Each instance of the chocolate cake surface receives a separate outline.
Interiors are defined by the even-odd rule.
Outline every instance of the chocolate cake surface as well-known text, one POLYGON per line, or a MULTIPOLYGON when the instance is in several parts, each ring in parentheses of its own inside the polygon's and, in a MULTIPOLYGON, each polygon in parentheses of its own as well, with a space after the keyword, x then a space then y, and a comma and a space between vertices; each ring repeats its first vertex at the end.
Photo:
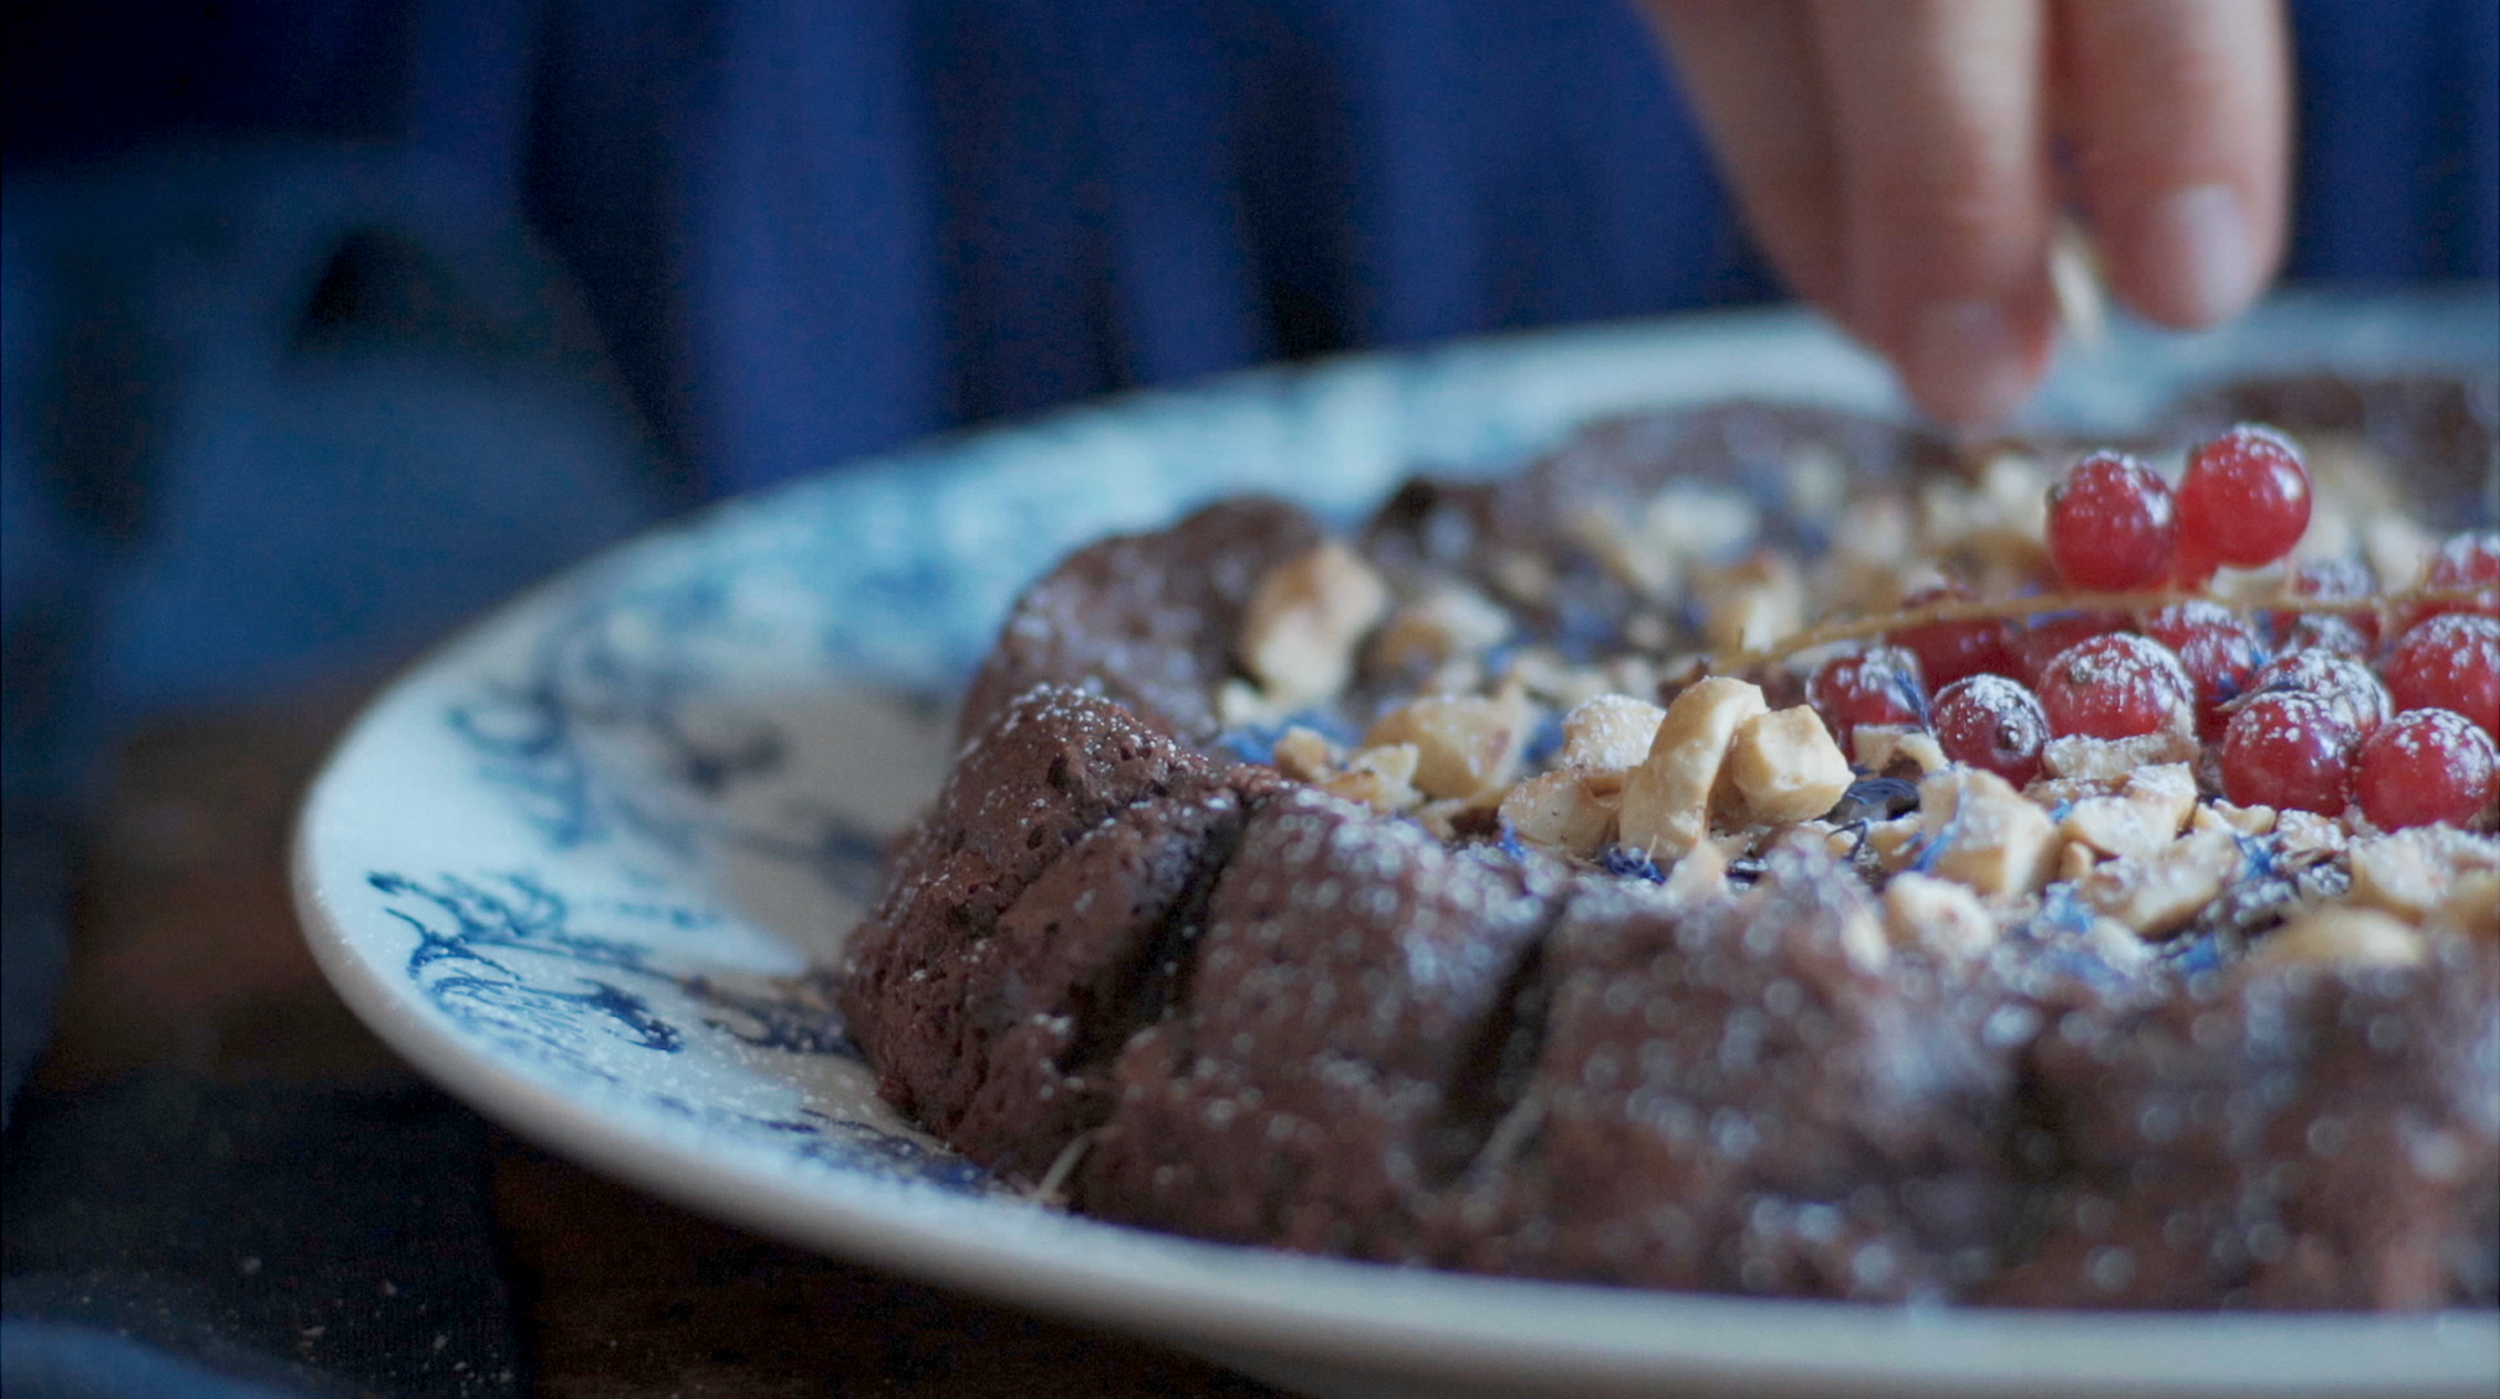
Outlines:
MULTIPOLYGON (((2481 926, 2500 871, 2490 824, 2426 836, 2232 805, 2214 796, 2211 744, 2070 745, 2029 791, 1933 758, 1917 724, 1797 737, 1808 680, 1745 630, 1784 597, 1854 588, 1868 540, 1906 529, 1947 572, 2001 589, 2041 563, 2006 467, 1907 428, 1842 413, 1739 404, 1599 425, 1503 482, 1412 482, 1343 540, 1294 505, 1241 500, 1080 551, 1024 595, 965 702, 962 749, 937 801, 893 847, 884 893, 829 978, 840 1011, 895 1106, 978 1161, 1089 1215, 1226 1240, 1403 1263, 1637 1286, 1868 1300, 2149 1308, 2429 1308, 2500 1303, 2500 928, 2481 926), (1687 699, 1704 650, 1755 658, 1720 710, 1687 699), (1661 757, 1689 715, 1720 737, 1697 777, 1661 757)), ((2259 410, 2370 460, 2354 490, 2396 489, 2438 530, 2475 524, 2500 395, 2478 382, 2237 384, 2179 404, 2145 436, 2159 444, 2259 410)))

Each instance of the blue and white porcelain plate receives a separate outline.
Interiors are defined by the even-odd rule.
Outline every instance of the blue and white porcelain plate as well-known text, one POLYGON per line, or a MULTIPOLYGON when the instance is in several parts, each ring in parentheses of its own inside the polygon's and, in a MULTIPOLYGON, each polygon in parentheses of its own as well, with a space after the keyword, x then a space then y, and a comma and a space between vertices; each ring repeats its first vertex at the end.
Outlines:
MULTIPOLYGON (((1881 368, 1805 317, 1782 311, 1610 327, 1250 373, 1186 392, 1141 396, 933 445, 723 506, 613 552, 520 599, 407 674, 357 724, 314 789, 302 821, 295 879, 309 937, 339 991, 395 1049, 488 1115, 578 1161, 760 1232, 1000 1299, 1165 1340, 1319 1395, 1776 1393, 2488 1393, 2500 1366, 2500 1320, 2489 1314, 2430 1317, 2111 1316, 1895 1309, 1689 1296, 1440 1274, 1203 1243, 1073 1218, 1019 1196, 895 1117, 833 1019, 792 989, 792 974, 834 953, 871 890, 879 842, 933 793, 949 755, 947 709, 1016 590, 1070 548, 1107 531, 1157 524, 1216 494, 1269 490, 1351 518, 1418 465, 1460 474, 1510 466, 1592 416, 1744 394, 1898 412, 1881 368)), ((2500 355, 2500 300, 2483 289, 2372 302, 2282 299, 2223 333, 2188 338, 2125 334, 2098 358, 2064 364, 2037 409, 2049 422, 2127 422, 2194 382, 2270 368, 2490 366, 2500 355)))

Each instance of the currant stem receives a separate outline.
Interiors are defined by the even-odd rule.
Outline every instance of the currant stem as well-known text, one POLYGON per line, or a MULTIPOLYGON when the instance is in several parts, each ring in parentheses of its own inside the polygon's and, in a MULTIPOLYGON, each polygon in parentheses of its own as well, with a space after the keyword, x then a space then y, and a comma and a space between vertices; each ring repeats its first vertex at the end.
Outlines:
MULTIPOLYGON (((1893 631, 1940 622, 2024 619, 2050 613, 2081 611, 2145 611, 2194 600, 2215 600, 2202 593, 2177 588, 2122 592, 2065 591, 2012 599, 1956 599, 1877 616, 1830 621, 1792 634, 1767 647, 1749 651, 1711 653, 1704 658, 1705 674, 1733 674, 1837 642, 1870 638, 1893 631)), ((2399 592, 2344 599, 2325 599, 2284 592, 2270 598, 2241 602, 2234 610, 2377 614, 2384 624, 2396 610, 2422 603, 2473 603, 2486 590, 2475 587, 2418 587, 2399 592)))

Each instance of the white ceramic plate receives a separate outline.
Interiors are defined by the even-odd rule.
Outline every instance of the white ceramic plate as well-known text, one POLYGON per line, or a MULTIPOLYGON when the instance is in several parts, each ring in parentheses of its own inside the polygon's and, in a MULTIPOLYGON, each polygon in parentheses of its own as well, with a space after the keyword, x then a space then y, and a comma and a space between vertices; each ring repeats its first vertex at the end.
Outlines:
MULTIPOLYGON (((1418 462, 1459 472, 1504 466, 1598 413, 1749 393, 1892 411, 1897 404, 1878 367, 1800 315, 1770 312, 1610 327, 1238 376, 1192 392, 1131 398, 860 465, 711 511, 610 554, 521 599, 408 673, 358 723, 311 794, 297 848, 297 893, 314 948, 342 995, 396 1050, 493 1118, 581 1162, 760 1232, 1011 1302, 1154 1336, 1316 1394, 2068 1393, 2489 1393, 2500 1368, 2500 1318, 1999 1314, 1685 1296, 1446 1275, 1211 1245, 1066 1217, 1020 1199, 893 1118, 839 1033, 780 991, 778 979, 831 952, 863 903, 877 840, 933 792, 947 755, 943 710, 1019 585, 1090 536, 1164 520, 1206 496, 1272 490, 1351 516, 1418 462)), ((2217 336, 2122 339, 2106 357, 2063 366, 2039 410, 2051 420, 2125 422, 2188 383, 2266 367, 2490 365, 2500 348, 2500 300, 2482 290, 2364 303, 2286 299, 2217 336)))

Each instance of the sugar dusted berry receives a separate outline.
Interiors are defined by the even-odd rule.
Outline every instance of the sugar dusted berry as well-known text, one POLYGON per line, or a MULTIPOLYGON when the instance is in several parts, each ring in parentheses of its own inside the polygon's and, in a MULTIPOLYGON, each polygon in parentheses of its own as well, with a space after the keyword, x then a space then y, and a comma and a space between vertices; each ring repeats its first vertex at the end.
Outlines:
POLYGON ((1924 725, 1927 718, 1927 692, 1917 656, 1903 647, 1878 644, 1822 662, 1806 682, 1806 697, 1834 734, 1841 737, 1844 749, 1855 752, 1850 738, 1859 725, 1924 725))
POLYGON ((2278 634, 2278 650, 2287 653, 2309 650, 2316 650, 2357 660, 2366 660, 2376 649, 2374 634, 2377 630, 2375 620, 2331 613, 2290 614, 2291 620, 2278 634))
POLYGON ((2226 719, 2221 707, 2242 693, 2263 658, 2255 631, 2238 614, 2212 601, 2192 600, 2157 611, 2145 621, 2144 633, 2175 651, 2187 671, 2196 692, 2199 732, 2216 736, 2226 719))
POLYGON ((2122 738, 2163 731, 2193 732, 2195 719, 2194 689, 2186 669, 2174 652, 2151 638, 2131 633, 2113 633, 2083 641, 2056 656, 2045 669, 2037 692, 2053 735, 2122 738))
MULTIPOLYGON (((2268 618, 2285 652, 2313 643, 2299 638, 2303 627, 2335 637, 2329 648, 2364 657, 2374 651, 2380 639, 2377 616, 2368 611, 2302 612, 2277 611, 2268 618), (2347 651, 2341 636, 2347 631, 2357 634, 2363 644, 2347 651)), ((2368 564, 2348 556, 2305 560, 2293 570, 2287 582, 2294 596, 2325 602, 2354 602, 2371 597, 2377 591, 2377 579, 2368 564)))
POLYGON ((2474 614, 2450 613, 2432 617, 2406 632, 2389 652, 2381 670, 2395 705, 2405 709, 2441 707, 2455 712, 2500 738, 2500 621, 2474 614))
POLYGON ((2432 616, 2467 611, 2500 619, 2500 531, 2486 530, 2459 533, 2445 540, 2429 561, 2419 585, 2426 590, 2470 592, 2470 599, 2420 603, 2409 609, 2402 623, 2407 629, 2432 616))
POLYGON ((2070 587, 2117 592, 2157 584, 2169 576, 2177 543, 2179 522, 2169 485, 2142 462, 2121 452, 2096 452, 2073 464, 2050 490, 2047 506, 2047 546, 2056 572, 2070 587))
POLYGON ((2012 634, 2009 643, 2018 663, 2015 675, 2037 690, 2050 662, 2062 652, 2087 639, 2129 629, 2131 620, 2124 613, 2095 611, 2057 614, 2035 618, 2026 626, 2012 634))
POLYGON ((2395 707, 2387 687, 2365 663, 2318 649, 2282 654, 2258 670, 2249 683, 2249 693, 2302 692, 2325 703, 2360 737, 2367 737, 2393 714, 2395 707))
MULTIPOLYGON (((1891 632, 1886 640, 1917 655, 1927 684, 1937 690, 1969 676, 1985 673, 2009 676, 2018 672, 2018 663, 2009 645, 2009 624, 1998 618, 1932 622, 1891 632)), ((1915 591, 1902 602, 1903 611, 1913 611, 1936 603, 1967 600, 1973 596, 1969 589, 1953 583, 1915 591)))
POLYGON ((2441 822, 2462 827, 2471 824, 2492 799, 2496 770, 2500 770, 2500 755, 2486 732, 2450 710, 2432 708, 2404 710, 2360 745, 2354 768, 2354 796, 2366 817, 2386 831, 2441 822))
POLYGON ((2337 815, 2347 806, 2356 736, 2354 730, 2320 699, 2310 694, 2287 691, 2256 696, 2237 709, 2226 729, 2219 751, 2219 765, 2225 797, 2240 806, 2260 805, 2337 815))
POLYGON ((2211 582, 2221 566, 2220 561, 2183 538, 2173 556, 2173 563, 2164 586, 2177 590, 2194 592, 2204 590, 2211 582))
POLYGON ((2312 504, 2310 476, 2294 445, 2266 427, 2242 424, 2192 449, 2176 497, 2179 543, 2181 554, 2236 567, 2255 567, 2281 559, 2299 542, 2309 523, 2312 504))
POLYGON ((1932 708, 1932 726, 1940 748, 1951 760, 1990 771, 2019 787, 2030 783, 2040 772, 2042 751, 2049 735, 2046 715, 2038 698, 2021 683, 1999 675, 1983 673, 1958 680, 1938 691, 1932 708))

